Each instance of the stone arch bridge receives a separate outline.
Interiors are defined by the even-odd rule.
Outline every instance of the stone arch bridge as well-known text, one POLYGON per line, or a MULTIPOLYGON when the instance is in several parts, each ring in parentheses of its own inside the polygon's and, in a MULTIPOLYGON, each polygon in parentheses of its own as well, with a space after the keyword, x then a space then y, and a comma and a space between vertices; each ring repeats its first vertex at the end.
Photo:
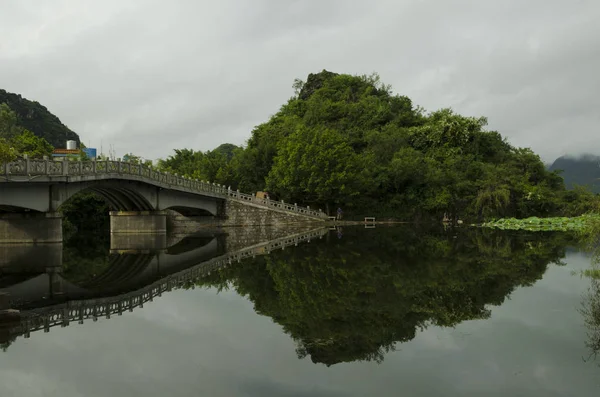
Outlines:
POLYGON ((196 180, 158 171, 148 166, 118 161, 72 161, 34 160, 27 158, 0 165, 0 243, 62 242, 62 221, 58 211, 60 206, 76 194, 83 191, 95 192, 104 198, 111 208, 111 233, 165 233, 167 225, 167 211, 172 210, 182 215, 210 221, 213 225, 228 226, 257 225, 273 225, 302 222, 321 222, 327 220, 327 215, 321 211, 282 202, 259 198, 232 190, 222 185, 196 180))

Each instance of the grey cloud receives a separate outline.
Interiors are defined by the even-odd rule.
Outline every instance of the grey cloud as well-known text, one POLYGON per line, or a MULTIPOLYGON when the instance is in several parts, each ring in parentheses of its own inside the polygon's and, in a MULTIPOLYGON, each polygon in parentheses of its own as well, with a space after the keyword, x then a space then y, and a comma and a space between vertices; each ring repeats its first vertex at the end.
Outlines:
POLYGON ((490 128, 499 130, 518 146, 530 146, 547 161, 566 152, 600 151, 600 144, 594 140, 598 122, 600 52, 600 30, 597 26, 600 4, 595 1, 436 1, 432 0, 352 2, 344 1, 222 1, 217 3, 196 1, 56 1, 50 6, 34 1, 0 1, 0 87, 43 103, 92 146, 113 144, 119 155, 131 151, 148 158, 165 157, 175 148, 211 149, 225 142, 243 144, 253 127, 269 118, 292 95, 292 79, 325 69, 343 73, 361 74, 375 71, 398 92, 431 111, 446 106, 468 115, 489 117, 490 128))

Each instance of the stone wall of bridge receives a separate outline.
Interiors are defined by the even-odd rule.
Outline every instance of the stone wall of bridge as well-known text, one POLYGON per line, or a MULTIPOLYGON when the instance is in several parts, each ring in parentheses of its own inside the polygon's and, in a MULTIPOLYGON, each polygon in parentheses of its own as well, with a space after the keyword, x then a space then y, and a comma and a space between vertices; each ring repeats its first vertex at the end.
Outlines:
POLYGON ((307 223, 322 223, 324 219, 305 216, 299 213, 289 212, 284 210, 280 210, 276 208, 268 208, 249 202, 242 202, 234 200, 227 200, 225 204, 225 209, 226 219, 223 219, 221 225, 224 226, 250 226, 265 225, 280 226, 292 224, 307 223))
POLYGON ((18 213, 0 214, 0 244, 33 244, 56 243, 62 242, 62 216, 58 213, 43 213, 30 212, 26 213, 18 213))
POLYGON ((275 227, 284 227, 292 225, 313 225, 323 223, 324 219, 321 219, 293 212, 266 207, 248 202, 242 202, 234 200, 227 200, 224 204, 223 208, 219 211, 221 215, 216 217, 208 216, 184 216, 174 211, 167 211, 167 228, 170 232, 179 233, 187 233, 196 231, 208 227, 260 227, 264 226, 275 227))

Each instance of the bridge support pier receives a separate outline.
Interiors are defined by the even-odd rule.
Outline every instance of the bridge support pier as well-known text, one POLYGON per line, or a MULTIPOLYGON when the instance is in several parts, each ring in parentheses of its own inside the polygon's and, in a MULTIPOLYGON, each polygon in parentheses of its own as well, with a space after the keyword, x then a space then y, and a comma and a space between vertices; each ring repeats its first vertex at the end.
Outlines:
POLYGON ((53 266, 60 267, 62 264, 63 244, 0 244, 0 270, 3 274, 20 273, 43 273, 46 267, 53 266))
POLYGON ((166 234, 167 230, 166 223, 166 211, 110 211, 110 230, 111 234, 132 234, 136 235, 141 234, 166 234))
POLYGON ((111 234, 110 247, 110 253, 121 253, 129 251, 133 251, 156 252, 167 248, 167 233, 145 233, 141 234, 125 233, 116 233, 111 234))
POLYGON ((28 244, 51 243, 62 243, 63 236, 62 233, 62 219, 61 214, 52 212, 46 213, 30 212, 28 213, 13 213, 0 215, 0 244, 28 244))

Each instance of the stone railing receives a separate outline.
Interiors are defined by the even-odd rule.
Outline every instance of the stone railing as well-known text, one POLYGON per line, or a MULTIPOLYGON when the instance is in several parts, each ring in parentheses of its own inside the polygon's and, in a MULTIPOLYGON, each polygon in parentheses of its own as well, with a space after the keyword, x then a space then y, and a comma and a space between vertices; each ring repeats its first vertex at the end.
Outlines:
POLYGON ((19 327, 11 329, 11 334, 16 335, 22 334, 27 339, 31 332, 42 330, 49 332, 50 328, 58 326, 64 327, 75 321, 81 324, 87 319, 97 320, 101 317, 110 318, 111 315, 120 315, 124 312, 143 307, 144 303, 153 301, 154 297, 160 297, 162 293, 189 286, 194 287, 194 283, 204 277, 208 276, 213 272, 239 262, 244 259, 258 255, 264 255, 276 250, 321 238, 327 233, 327 229, 319 228, 306 232, 284 237, 229 253, 202 263, 196 266, 168 276, 137 291, 113 297, 68 302, 63 304, 21 312, 21 321, 19 327))
POLYGON ((302 214, 309 216, 321 218, 325 219, 328 218, 327 214, 320 210, 311 210, 310 207, 303 207, 296 204, 290 204, 283 201, 278 201, 267 199, 258 198, 252 195, 241 193, 237 191, 228 190, 228 194, 229 198, 244 202, 253 203, 275 209, 302 214))
POLYGON ((9 181, 11 176, 19 176, 34 177, 38 176, 59 177, 82 176, 117 176, 121 178, 125 176, 131 176, 151 184, 164 184, 178 188, 182 188, 194 193, 203 194, 210 194, 245 202, 251 202, 258 205, 290 212, 294 212, 308 216, 326 219, 328 215, 319 210, 312 210, 308 207, 302 207, 297 205, 265 199, 261 199, 251 195, 232 190, 226 186, 159 171, 152 167, 141 164, 110 160, 76 161, 56 161, 45 158, 41 160, 24 158, 13 162, 0 165, 0 170, 7 178, 0 178, 0 182, 9 181))

